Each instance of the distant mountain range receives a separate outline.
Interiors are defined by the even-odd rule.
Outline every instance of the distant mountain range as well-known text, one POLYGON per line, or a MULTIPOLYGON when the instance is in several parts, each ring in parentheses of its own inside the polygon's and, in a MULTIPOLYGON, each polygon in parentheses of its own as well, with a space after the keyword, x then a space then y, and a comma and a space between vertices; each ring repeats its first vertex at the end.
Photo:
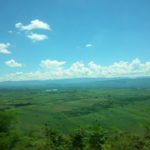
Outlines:
POLYGON ((0 89, 20 89, 29 88, 29 89, 52 88, 60 89, 65 88, 150 88, 150 77, 145 77, 141 78, 142 77, 138 78, 99 78, 81 78, 69 79, 51 80, 42 80, 24 81, 10 81, 0 82, 0 89))

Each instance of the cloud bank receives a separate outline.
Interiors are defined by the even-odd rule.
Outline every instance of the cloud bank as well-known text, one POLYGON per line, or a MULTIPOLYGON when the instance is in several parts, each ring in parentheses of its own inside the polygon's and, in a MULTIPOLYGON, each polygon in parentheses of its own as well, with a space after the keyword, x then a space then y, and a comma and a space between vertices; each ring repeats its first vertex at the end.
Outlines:
MULTIPOLYGON (((134 59, 130 63, 125 61, 116 62, 111 65, 107 66, 102 66, 97 64, 92 61, 86 64, 82 63, 83 62, 78 61, 72 64, 70 67, 66 68, 65 66, 66 62, 64 61, 51 60, 47 59, 40 62, 39 67, 36 72, 19 72, 8 74, 2 77, 0 77, 0 81, 17 80, 42 80, 55 79, 74 78, 87 78, 85 77, 92 78, 99 78, 103 77, 107 78, 116 77, 135 77, 146 76, 150 76, 150 61, 142 63, 138 58, 134 59)), ((11 61, 7 62, 7 64, 15 64, 17 65, 12 59, 11 61)))

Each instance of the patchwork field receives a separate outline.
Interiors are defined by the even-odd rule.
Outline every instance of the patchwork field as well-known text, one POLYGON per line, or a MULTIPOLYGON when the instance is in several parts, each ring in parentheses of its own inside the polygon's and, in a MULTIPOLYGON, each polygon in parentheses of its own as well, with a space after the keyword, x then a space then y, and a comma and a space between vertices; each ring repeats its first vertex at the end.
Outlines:
POLYGON ((66 133, 71 132, 74 128, 78 128, 79 126, 84 127, 89 125, 98 123, 106 128, 111 131, 128 131, 134 134, 142 134, 146 128, 150 126, 150 89, 95 89, 61 90, 44 89, 40 90, 0 90, 0 111, 5 111, 14 110, 14 112, 17 112, 17 118, 19 127, 25 131, 29 131, 40 128, 45 124, 47 124, 51 127, 58 129, 66 133))

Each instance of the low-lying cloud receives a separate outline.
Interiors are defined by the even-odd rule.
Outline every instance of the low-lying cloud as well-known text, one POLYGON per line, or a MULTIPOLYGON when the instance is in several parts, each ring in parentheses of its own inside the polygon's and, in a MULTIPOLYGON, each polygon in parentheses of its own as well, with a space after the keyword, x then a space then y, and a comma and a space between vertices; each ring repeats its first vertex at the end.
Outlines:
MULTIPOLYGON (((42 80, 55 79, 74 78, 81 78, 85 77, 92 78, 99 78, 103 77, 107 78, 116 77, 135 77, 146 76, 150 76, 150 61, 145 62, 143 63, 137 58, 130 62, 131 63, 124 61, 116 62, 111 65, 107 66, 102 66, 97 64, 92 61, 86 64, 82 63, 83 62, 78 61, 72 64, 70 67, 66 68, 65 64, 67 63, 64 61, 51 60, 47 59, 46 60, 42 60, 39 65, 38 71, 25 73, 23 72, 8 74, 2 77, 0 77, 0 81, 15 80, 42 80)), ((15 64, 12 60, 7 64, 15 64)))

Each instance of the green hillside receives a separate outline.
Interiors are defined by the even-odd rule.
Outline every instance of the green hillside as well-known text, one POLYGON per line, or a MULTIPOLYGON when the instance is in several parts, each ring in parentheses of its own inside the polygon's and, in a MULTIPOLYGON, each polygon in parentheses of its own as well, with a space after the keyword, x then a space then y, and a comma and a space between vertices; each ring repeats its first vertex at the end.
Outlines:
POLYGON ((35 128, 40 128, 43 124, 47 123, 52 127, 59 129, 64 132, 69 132, 78 127, 83 126, 90 125, 96 122, 100 123, 104 127, 110 130, 117 130, 130 131, 139 134, 143 132, 144 128, 150 126, 150 118, 149 120, 150 112, 150 89, 84 89, 80 90, 59 90, 55 91, 39 90, 22 90, 12 91, 6 90, 0 92, 0 110, 3 111, 11 110, 12 109, 18 112, 19 127, 26 131, 31 130, 35 128))

